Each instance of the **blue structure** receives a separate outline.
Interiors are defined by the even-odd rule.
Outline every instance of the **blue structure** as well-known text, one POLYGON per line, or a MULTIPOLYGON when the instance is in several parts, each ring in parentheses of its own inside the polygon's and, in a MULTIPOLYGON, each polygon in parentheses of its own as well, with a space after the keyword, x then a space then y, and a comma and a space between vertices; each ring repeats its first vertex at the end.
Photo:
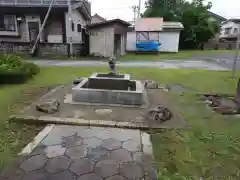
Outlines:
POLYGON ((160 45, 162 44, 157 41, 150 41, 148 42, 137 42, 136 45, 136 49, 137 51, 154 52, 159 52, 160 50, 160 45))

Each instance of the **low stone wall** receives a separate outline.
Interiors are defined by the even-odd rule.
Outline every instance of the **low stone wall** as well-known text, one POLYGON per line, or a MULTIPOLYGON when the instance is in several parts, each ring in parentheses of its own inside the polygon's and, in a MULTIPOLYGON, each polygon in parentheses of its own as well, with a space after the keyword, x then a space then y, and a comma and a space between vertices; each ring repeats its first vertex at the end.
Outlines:
MULTIPOLYGON (((69 54, 69 44, 63 43, 39 43, 38 45, 37 56, 42 57, 51 57, 64 56, 68 56, 69 54)), ((24 54, 29 55, 31 49, 33 45, 31 44, 33 43, 15 42, 0 42, 0 53, 5 53, 24 54)), ((79 56, 82 54, 83 46, 82 44, 73 44, 73 55, 75 56, 79 56)))
POLYGON ((84 86, 88 81, 88 79, 84 79, 82 82, 72 89, 72 95, 73 101, 78 102, 96 103, 109 104, 133 105, 135 105, 139 106, 143 104, 143 98, 144 94, 141 82, 140 81, 136 81, 136 87, 140 87, 135 89, 137 90, 135 91, 126 91, 128 90, 123 91, 119 90, 93 89, 83 88, 84 86))

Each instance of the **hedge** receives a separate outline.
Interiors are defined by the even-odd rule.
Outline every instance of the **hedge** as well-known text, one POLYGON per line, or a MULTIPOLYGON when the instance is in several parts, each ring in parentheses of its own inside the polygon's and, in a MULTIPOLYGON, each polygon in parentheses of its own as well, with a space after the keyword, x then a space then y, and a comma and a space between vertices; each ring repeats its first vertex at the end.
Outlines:
POLYGON ((3 54, 5 55, 0 56, 0 84, 18 84, 23 83, 33 76, 39 73, 40 69, 38 66, 32 63, 28 63, 23 61, 19 56, 11 55, 7 55, 3 54))

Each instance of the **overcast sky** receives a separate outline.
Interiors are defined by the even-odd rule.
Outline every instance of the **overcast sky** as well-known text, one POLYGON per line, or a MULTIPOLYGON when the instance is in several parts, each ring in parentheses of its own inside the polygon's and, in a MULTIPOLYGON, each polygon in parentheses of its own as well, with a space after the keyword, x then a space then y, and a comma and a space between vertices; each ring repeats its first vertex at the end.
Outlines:
MULTIPOLYGON (((109 20, 109 19, 120 18, 124 20, 129 21, 133 20, 133 11, 131 7, 134 5, 138 5, 138 0, 90 0, 92 3, 92 14, 98 13, 100 15, 109 20)), ((213 3, 213 7, 212 7, 211 11, 220 15, 227 18, 240 18, 240 5, 239 0, 208 0, 213 3)), ((141 10, 143 13, 144 9, 144 2, 147 0, 140 0, 142 1, 142 6, 141 10)))

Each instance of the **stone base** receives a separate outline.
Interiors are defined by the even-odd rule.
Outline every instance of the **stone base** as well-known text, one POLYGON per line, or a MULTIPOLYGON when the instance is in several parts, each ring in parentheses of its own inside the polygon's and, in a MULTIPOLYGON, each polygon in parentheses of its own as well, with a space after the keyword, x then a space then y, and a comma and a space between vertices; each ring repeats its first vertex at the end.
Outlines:
MULTIPOLYGON (((113 81, 110 79, 100 80, 100 82, 99 83, 94 81, 92 82, 88 79, 86 78, 80 83, 75 87, 72 90, 72 95, 73 101, 80 102, 98 103, 107 104, 112 104, 133 105, 139 105, 139 106, 143 104, 143 100, 144 88, 140 81, 131 81, 135 83, 136 89, 137 90, 116 90, 98 89, 94 89, 86 87, 89 82, 93 84, 97 87, 98 86, 103 86, 102 82, 106 87, 108 82, 112 87, 117 88, 115 87, 113 82, 119 82, 120 80, 113 81)), ((122 82, 123 84, 119 89, 121 89, 121 87, 124 87, 124 82, 122 82)), ((121 86, 121 81, 120 84, 121 86)))

